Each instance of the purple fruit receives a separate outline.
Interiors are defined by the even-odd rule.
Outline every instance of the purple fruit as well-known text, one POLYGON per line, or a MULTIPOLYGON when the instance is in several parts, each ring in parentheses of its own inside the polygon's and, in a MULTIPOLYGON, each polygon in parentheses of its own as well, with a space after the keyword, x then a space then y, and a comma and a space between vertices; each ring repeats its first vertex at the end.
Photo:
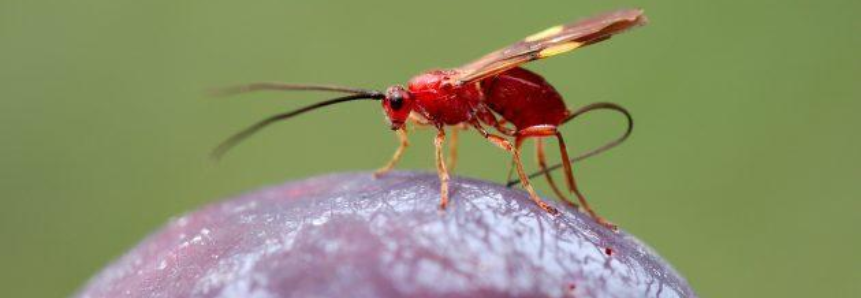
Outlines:
POLYGON ((437 175, 405 172, 395 172, 376 180, 368 173, 337 174, 312 178, 266 189, 211 205, 174 220, 95 276, 77 296, 82 297, 551 297, 696 297, 687 282, 648 247, 624 232, 615 233, 599 225, 587 216, 557 203, 562 215, 551 216, 537 207, 523 191, 509 189, 496 184, 468 179, 453 179, 452 202, 444 212, 438 209, 439 193, 437 175))

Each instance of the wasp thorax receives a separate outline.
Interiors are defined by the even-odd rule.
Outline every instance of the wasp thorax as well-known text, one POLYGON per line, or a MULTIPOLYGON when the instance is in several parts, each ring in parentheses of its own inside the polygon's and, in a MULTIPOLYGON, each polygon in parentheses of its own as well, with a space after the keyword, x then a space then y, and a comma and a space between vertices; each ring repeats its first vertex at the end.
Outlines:
POLYGON ((392 129, 395 130, 400 129, 406 121, 412 109, 412 105, 413 103, 411 94, 402 86, 397 85, 387 88, 385 97, 382 102, 383 107, 392 129))

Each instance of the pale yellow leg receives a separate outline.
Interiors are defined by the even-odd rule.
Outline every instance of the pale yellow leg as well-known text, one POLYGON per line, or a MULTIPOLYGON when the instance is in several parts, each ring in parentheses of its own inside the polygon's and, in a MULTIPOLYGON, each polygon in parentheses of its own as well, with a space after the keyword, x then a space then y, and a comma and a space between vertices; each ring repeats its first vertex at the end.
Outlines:
POLYGON ((439 178, 440 182, 440 195, 441 193, 440 209, 445 209, 448 203, 449 199, 449 189, 448 191, 449 174, 446 168, 445 160, 443 154, 443 145, 445 138, 445 131, 441 128, 440 128, 434 142, 435 147, 436 163, 439 178))
MULTIPOLYGON (((522 165, 520 150, 516 148, 520 145, 514 146, 507 140, 500 136, 489 133, 479 125, 474 125, 479 132, 489 141, 498 147, 509 152, 513 155, 514 164, 524 190, 525 188, 529 194, 531 199, 542 209, 553 215, 558 214, 558 210, 545 202, 538 196, 528 178, 522 165)), ((519 138, 517 143, 523 142, 519 138)))
POLYGON ((586 200, 586 199, 577 186, 575 179, 574 179, 572 167, 565 143, 560 133, 556 130, 555 135, 558 140, 563 167, 569 189, 572 192, 576 195, 580 203, 580 207, 591 216, 599 223, 613 230, 617 230, 617 226, 597 214, 591 207, 586 200))
POLYGON ((458 149, 459 131, 463 129, 462 127, 458 126, 453 126, 451 132, 451 136, 449 142, 449 153, 448 157, 447 168, 450 173, 454 172, 457 164, 458 156, 458 149))
MULTIPOLYGON (((575 208, 579 208, 579 206, 573 202, 560 190, 556 184, 554 179, 549 171, 545 171, 544 175, 548 183, 552 190, 557 196, 561 200, 571 205, 575 208)), ((547 170, 546 156, 545 154, 543 138, 535 138, 536 150, 536 160, 539 167, 542 171, 547 170)))
POLYGON ((400 144, 393 156, 390 160, 386 165, 379 169, 374 173, 374 177, 377 178, 384 175, 390 171, 394 168, 401 158, 406 149, 409 145, 406 128, 405 127, 397 130, 397 134, 399 138, 400 144))
POLYGON ((530 182, 526 173, 523 166, 520 153, 520 149, 523 139, 517 137, 515 148, 512 152, 514 156, 515 162, 516 170, 520 178, 521 183, 523 187, 527 190, 533 200, 537 204, 543 209, 549 213, 554 215, 558 214, 558 210, 551 206, 547 204, 538 196, 530 182))

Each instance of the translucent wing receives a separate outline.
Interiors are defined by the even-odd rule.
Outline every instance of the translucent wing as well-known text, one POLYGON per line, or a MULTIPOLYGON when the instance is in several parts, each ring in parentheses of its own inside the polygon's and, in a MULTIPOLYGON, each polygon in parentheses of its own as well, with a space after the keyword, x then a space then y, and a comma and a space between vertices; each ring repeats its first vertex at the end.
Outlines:
POLYGON ((517 66, 528 62, 553 56, 608 39, 613 35, 623 32, 634 27, 646 24, 647 20, 641 9, 626 9, 600 15, 568 24, 552 27, 528 37, 521 41, 502 49, 492 52, 477 60, 458 69, 459 74, 452 79, 457 86, 495 75, 517 66))

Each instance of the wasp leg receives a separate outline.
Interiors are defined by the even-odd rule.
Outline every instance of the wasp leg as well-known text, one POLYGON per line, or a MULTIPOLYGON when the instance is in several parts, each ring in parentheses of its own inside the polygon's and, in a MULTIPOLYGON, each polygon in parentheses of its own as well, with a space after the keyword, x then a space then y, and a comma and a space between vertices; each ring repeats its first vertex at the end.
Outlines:
POLYGON ((408 118, 409 122, 413 123, 416 128, 424 129, 425 128, 434 127, 433 123, 432 123, 420 115, 414 112, 411 112, 408 118))
MULTIPOLYGON (((503 119, 496 122, 495 128, 502 133, 506 135, 513 136, 515 135, 515 131, 508 128, 504 126, 506 121, 507 120, 503 119)), ((509 170, 506 177, 506 181, 511 181, 512 179, 513 174, 515 170, 515 162, 513 158, 512 161, 510 165, 509 166, 509 170)), ((521 148, 515 148, 519 150, 521 148)))
POLYGON ((501 119, 496 123, 495 128, 502 133, 509 136, 513 136, 517 132, 513 129, 505 126, 509 123, 505 119, 501 119))
POLYGON ((521 154, 519 149, 522 139, 518 137, 515 147, 507 140, 500 136, 489 133, 479 124, 473 123, 474 127, 481 133, 483 137, 498 147, 509 152, 513 155, 514 164, 524 190, 525 188, 529 194, 531 199, 541 208, 551 214, 554 215, 558 214, 558 210, 545 202, 538 196, 525 173, 521 159, 521 154))
MULTIPOLYGON (((580 191, 573 175, 573 167, 567 152, 567 148, 560 132, 554 129, 554 133, 558 141, 562 162, 563 168, 568 186, 570 191, 574 193, 577 197, 583 210, 592 217, 599 223, 613 230, 617 230, 617 226, 597 214, 591 207, 586 200, 585 196, 580 191)), ((546 171, 545 174, 550 175, 546 171)))
MULTIPOLYGON (((493 113, 489 107, 484 104, 477 105, 476 119, 470 123, 474 126, 480 126, 480 123, 484 123, 496 129, 500 133, 507 136, 514 136, 516 131, 512 129, 505 126, 507 122, 505 119, 498 119, 493 113)), ((510 181, 514 172, 515 167, 515 163, 513 158, 506 177, 506 181, 510 181)))
POLYGON ((453 126, 451 132, 451 137, 449 141, 449 153, 448 157, 447 166, 449 172, 454 172, 456 167, 458 154, 457 150, 458 144, 460 126, 453 126))
POLYGON ((409 145, 406 128, 405 127, 397 130, 397 134, 401 143, 390 160, 386 165, 379 169, 374 173, 374 177, 377 178, 384 175, 390 171, 394 168, 401 158, 406 149, 409 145))
POLYGON ((448 185, 449 179, 449 175, 445 162, 443 154, 443 148, 445 137, 445 131, 439 127, 437 135, 434 141, 435 148, 436 162, 437 169, 440 182, 440 195, 441 193, 440 209, 445 209, 448 203, 449 199, 448 185))
POLYGON ((615 226, 598 215, 587 202, 585 197, 579 189, 573 175, 572 164, 568 155, 566 145, 556 126, 548 125, 541 125, 526 128, 517 132, 517 139, 519 143, 524 138, 536 137, 540 138, 542 137, 555 136, 558 142, 567 185, 569 190, 576 195, 580 204, 580 209, 588 214, 592 217, 599 223, 607 227, 616 230, 615 226))
MULTIPOLYGON (((556 184, 550 172, 545 172, 544 175, 549 185, 558 198, 567 203, 573 207, 579 209, 578 205, 570 200, 559 188, 556 184)), ((536 138, 535 142, 536 148, 536 160, 541 170, 545 170, 547 167, 543 138, 536 138)))
MULTIPOLYGON (((511 181, 514 172, 516 167, 514 158, 512 158, 512 160, 509 166, 509 170, 506 179, 506 181, 511 181)), ((516 149, 520 151, 522 144, 521 142, 515 149, 516 149)), ((513 131, 510 135, 514 136, 515 134, 513 131)), ((505 121, 504 119, 499 122, 500 123, 501 123, 505 121)), ((534 177, 529 177, 532 178, 534 177)))
MULTIPOLYGON (((627 121, 626 131, 619 137, 599 147, 581 154, 571 159, 569 159, 571 163, 575 163, 607 151, 621 144, 631 135, 634 125, 633 119, 631 113, 623 107, 617 104, 605 102, 598 102, 584 106, 577 110, 571 112, 567 118, 561 124, 565 124, 574 119, 589 112, 603 109, 615 111, 623 115, 627 121)), ((553 171, 562 167, 562 163, 548 167, 547 169, 530 174, 529 177, 532 178, 542 175, 544 172, 553 171)), ((508 180, 507 186, 512 186, 516 184, 517 180, 508 180)))

